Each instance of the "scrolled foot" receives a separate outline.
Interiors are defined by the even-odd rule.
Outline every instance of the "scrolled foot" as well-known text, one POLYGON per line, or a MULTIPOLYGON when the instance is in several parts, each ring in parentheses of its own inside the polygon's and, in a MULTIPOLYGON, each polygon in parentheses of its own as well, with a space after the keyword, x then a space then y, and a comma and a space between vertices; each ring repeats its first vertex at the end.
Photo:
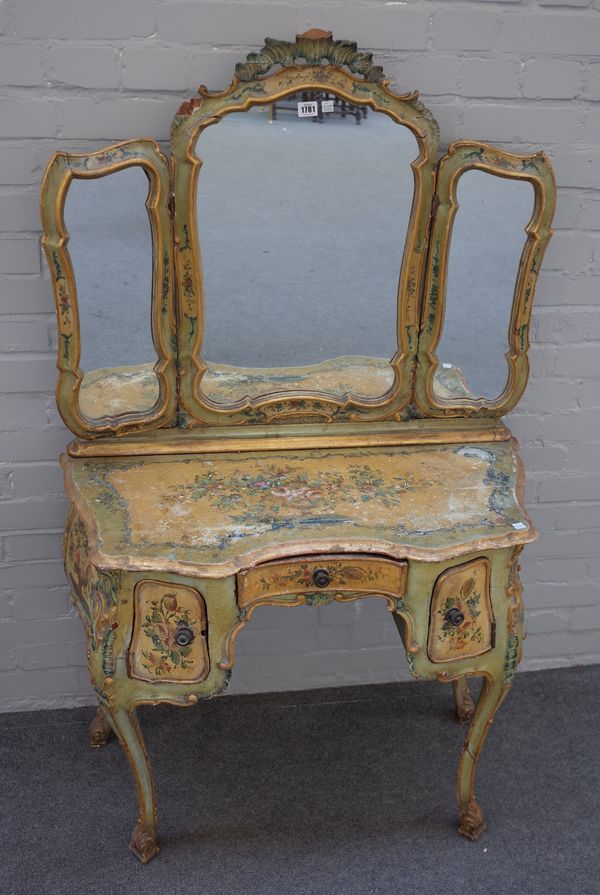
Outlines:
POLYGON ((474 712, 474 705, 468 684, 464 681, 460 687, 455 687, 455 716, 458 722, 462 724, 468 723, 472 720, 474 712))
POLYGON ((112 732, 112 729, 104 713, 103 709, 99 708, 89 728, 90 744, 93 748, 105 747, 108 743, 112 732))
POLYGON ((486 826, 481 809, 475 801, 472 801, 460 815, 458 832, 473 841, 477 841, 485 830, 486 826))
POLYGON ((139 822, 133 830, 132 836, 129 847, 130 851, 144 864, 148 862, 159 853, 159 848, 157 844, 156 835, 154 831, 149 829, 139 822))

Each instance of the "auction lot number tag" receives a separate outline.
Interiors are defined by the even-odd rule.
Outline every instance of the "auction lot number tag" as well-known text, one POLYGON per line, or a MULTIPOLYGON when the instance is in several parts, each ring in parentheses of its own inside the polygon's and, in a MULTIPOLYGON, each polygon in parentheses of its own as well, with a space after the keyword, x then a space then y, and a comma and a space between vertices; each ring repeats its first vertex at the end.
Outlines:
POLYGON ((303 102, 298 102, 298 117, 316 117, 318 114, 318 101, 307 101, 303 102))

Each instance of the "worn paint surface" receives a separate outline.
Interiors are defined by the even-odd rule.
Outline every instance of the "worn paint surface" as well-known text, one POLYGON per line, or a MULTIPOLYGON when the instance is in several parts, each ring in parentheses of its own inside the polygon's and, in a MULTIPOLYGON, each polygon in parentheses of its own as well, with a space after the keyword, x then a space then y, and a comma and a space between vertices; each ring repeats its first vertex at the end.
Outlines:
MULTIPOLYGON (((202 382, 203 396, 218 404, 229 405, 247 398, 255 398, 271 394, 279 389, 290 391, 319 391, 341 396, 346 393, 365 398, 379 398, 393 386, 394 371, 388 360, 380 358, 344 356, 318 364, 304 367, 274 368, 244 368, 227 365, 208 364, 202 382)), ((84 374, 79 393, 79 407, 90 420, 130 412, 143 412, 152 408, 158 399, 160 386, 152 363, 111 368, 101 368, 84 374)), ((458 367, 448 367, 436 369, 435 383, 436 393, 446 398, 466 396, 470 394, 458 367)))
POLYGON ((328 392, 339 397, 348 394, 369 398, 381 398, 394 384, 394 370, 388 359, 357 356, 343 356, 322 363, 301 367, 248 369, 225 365, 208 364, 202 380, 202 391, 205 396, 216 403, 228 405, 248 397, 253 398, 268 395, 280 390, 305 392, 310 391, 328 392))
POLYGON ((130 412, 142 412, 152 409, 159 397, 159 383, 152 363, 114 368, 100 368, 84 374, 79 393, 79 408, 90 420, 130 412))
POLYGON ((510 442, 471 445, 437 445, 380 449, 277 451, 241 454, 185 455, 173 457, 66 459, 65 466, 74 486, 74 495, 95 517, 104 556, 124 557, 130 554, 197 565, 230 563, 240 568, 244 556, 269 547, 275 557, 291 547, 297 553, 320 542, 354 544, 361 549, 373 549, 376 543, 402 556, 442 548, 465 553, 484 538, 500 546, 532 539, 530 524, 517 498, 518 464, 510 442))

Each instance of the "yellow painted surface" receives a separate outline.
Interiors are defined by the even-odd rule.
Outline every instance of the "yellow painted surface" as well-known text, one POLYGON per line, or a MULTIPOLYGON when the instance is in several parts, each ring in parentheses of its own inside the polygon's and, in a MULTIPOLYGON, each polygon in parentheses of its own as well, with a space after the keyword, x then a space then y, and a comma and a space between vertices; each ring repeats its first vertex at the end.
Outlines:
POLYGON ((333 557, 325 555, 316 558, 278 561, 263 564, 240 573, 238 577, 238 601, 241 608, 257 599, 270 598, 282 594, 348 592, 356 591, 366 593, 388 594, 397 598, 403 596, 406 577, 406 564, 390 560, 360 556, 333 557), (319 573, 325 573, 330 580, 325 584, 319 584, 319 573))
POLYGON ((441 553, 469 552, 476 545, 504 546, 531 540, 535 535, 517 497, 518 463, 511 442, 495 443, 301 451, 270 451, 261 453, 161 456, 130 458, 64 459, 73 498, 85 516, 94 515, 103 556, 137 559, 160 560, 166 569, 180 563, 210 566, 202 571, 211 575, 236 571, 252 562, 318 550, 364 550, 426 558, 441 553))
POLYGON ((485 557, 449 569, 442 573, 435 584, 432 600, 428 650, 430 659, 436 663, 477 656, 492 648, 492 623, 493 619, 490 595, 490 563, 485 557), (447 618, 448 611, 457 611, 464 617, 460 625, 452 625, 447 618))
MULTIPOLYGON (((227 365, 208 365, 202 380, 202 395, 216 403, 227 406, 248 398, 264 397, 278 391, 318 391, 340 396, 348 394, 364 398, 378 398, 387 393, 394 383, 394 371, 388 360, 378 358, 345 356, 311 366, 282 368, 244 368, 227 365)), ((87 418, 94 419, 126 413, 149 411, 159 398, 159 385, 152 363, 113 368, 101 368, 84 374, 79 395, 80 410, 87 418)), ((457 367, 439 369, 436 373, 436 392, 446 398, 468 394, 461 372, 457 367)))
POLYGON ((129 655, 130 676, 153 682, 159 680, 189 682, 201 680, 208 671, 206 608, 202 597, 197 590, 188 586, 154 580, 146 580, 138 583, 135 589, 134 618, 134 630, 129 655), (188 644, 178 644, 177 633, 181 626, 192 632, 193 640, 188 644))
POLYGON ((84 374, 79 393, 79 408, 86 417, 93 419, 125 413, 148 411, 155 405, 159 396, 159 385, 152 363, 114 368, 102 368, 84 374))

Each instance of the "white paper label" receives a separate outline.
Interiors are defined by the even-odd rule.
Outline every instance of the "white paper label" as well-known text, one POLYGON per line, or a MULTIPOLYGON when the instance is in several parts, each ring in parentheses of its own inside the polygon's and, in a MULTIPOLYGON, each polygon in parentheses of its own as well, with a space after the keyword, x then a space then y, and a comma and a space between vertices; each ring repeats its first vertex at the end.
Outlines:
POLYGON ((514 529, 521 530, 527 529, 528 526, 525 523, 521 522, 516 522, 518 523, 513 523, 512 526, 514 529))
POLYGON ((334 100, 323 100, 321 104, 323 114, 324 113, 329 113, 334 112, 334 100))
POLYGON ((442 363, 442 368, 446 369, 450 369, 452 368, 452 364, 448 363, 442 363))
POLYGON ((318 103, 315 101, 309 101, 305 102, 298 102, 298 117, 316 117, 318 114, 318 103))

